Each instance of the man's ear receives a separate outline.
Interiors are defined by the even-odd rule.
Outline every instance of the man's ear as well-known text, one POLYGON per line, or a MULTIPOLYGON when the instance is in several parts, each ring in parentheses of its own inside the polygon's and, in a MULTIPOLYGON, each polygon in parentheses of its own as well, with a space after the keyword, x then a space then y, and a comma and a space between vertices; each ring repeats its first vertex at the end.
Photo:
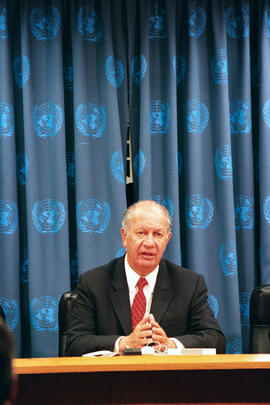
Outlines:
POLYGON ((126 232, 122 226, 121 231, 121 232, 123 247, 127 248, 126 247, 126 232))

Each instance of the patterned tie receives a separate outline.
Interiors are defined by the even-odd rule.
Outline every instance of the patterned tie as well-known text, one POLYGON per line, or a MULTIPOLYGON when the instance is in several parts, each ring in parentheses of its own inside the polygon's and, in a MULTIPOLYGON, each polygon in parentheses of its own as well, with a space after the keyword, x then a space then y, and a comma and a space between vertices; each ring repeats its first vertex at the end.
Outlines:
POLYGON ((146 279, 142 276, 138 281, 137 285, 138 287, 138 291, 135 296, 133 302, 131 310, 132 312, 132 328, 134 329, 139 322, 143 319, 146 309, 146 299, 144 294, 143 291, 144 286, 148 284, 146 279))

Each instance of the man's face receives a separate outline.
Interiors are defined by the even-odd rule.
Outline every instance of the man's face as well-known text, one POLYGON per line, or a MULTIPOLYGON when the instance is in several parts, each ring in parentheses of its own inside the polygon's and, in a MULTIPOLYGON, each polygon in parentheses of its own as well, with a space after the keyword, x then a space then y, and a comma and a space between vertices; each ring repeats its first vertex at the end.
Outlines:
POLYGON ((171 237, 171 233, 168 230, 168 223, 164 214, 159 208, 147 205, 136 208, 132 216, 127 232, 123 228, 121 229, 123 244, 127 251, 127 257, 128 263, 132 269, 142 276, 146 276, 154 270, 160 261, 167 245, 171 237))

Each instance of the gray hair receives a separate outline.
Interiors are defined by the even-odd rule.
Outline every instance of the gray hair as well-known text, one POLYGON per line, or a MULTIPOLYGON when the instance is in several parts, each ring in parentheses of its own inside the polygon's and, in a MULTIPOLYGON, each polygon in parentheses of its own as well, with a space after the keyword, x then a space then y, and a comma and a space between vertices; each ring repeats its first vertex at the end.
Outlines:
POLYGON ((150 200, 141 200, 129 206, 124 213, 122 220, 122 228, 127 232, 130 225, 130 222, 137 208, 139 208, 145 206, 152 206, 158 208, 163 213, 168 224, 168 232, 171 232, 172 226, 172 220, 170 215, 169 212, 165 206, 154 201, 150 200))

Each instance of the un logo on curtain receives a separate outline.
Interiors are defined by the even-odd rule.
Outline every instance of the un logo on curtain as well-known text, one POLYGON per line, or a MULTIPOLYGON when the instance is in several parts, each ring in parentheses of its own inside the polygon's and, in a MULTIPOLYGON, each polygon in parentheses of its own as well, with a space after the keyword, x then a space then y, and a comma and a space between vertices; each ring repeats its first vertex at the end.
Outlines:
POLYGON ((173 217, 174 207, 171 199, 168 196, 167 198, 160 195, 157 195, 153 197, 152 200, 159 204, 160 204, 166 207, 171 217, 173 217))
POLYGON ((7 234, 12 234, 16 231, 18 224, 18 211, 16 203, 3 200, 0 200, 0 233, 7 234))
POLYGON ((234 134, 241 134, 241 133, 245 134, 250 132, 252 127, 251 120, 251 106, 250 102, 245 102, 244 100, 238 99, 230 103, 229 107, 230 113, 230 123, 231 133, 234 134))
POLYGON ((227 53, 225 49, 218 49, 215 54, 215 55, 212 60, 212 65, 211 63, 213 79, 216 84, 227 83, 228 79, 228 72, 227 57, 227 53))
POLYGON ((149 38, 154 39, 162 39, 166 38, 167 34, 166 33, 166 13, 164 9, 160 7, 157 3, 152 6, 152 10, 151 15, 149 21, 149 38))
POLYGON ((0 304, 4 311, 6 317, 6 321, 7 325, 10 330, 14 330, 16 328, 19 318, 19 308, 18 304, 15 300, 10 298, 0 297, 0 304))
POLYGON ((226 30, 228 34, 231 38, 247 37, 249 34, 249 7, 248 5, 244 5, 238 8, 232 6, 228 7, 225 13, 226 26, 226 30))
POLYGON ((135 175, 139 178, 141 177, 145 169, 146 161, 145 155, 144 154, 142 150, 139 150, 138 154, 134 157, 133 162, 133 168, 135 175))
POLYGON ((56 7, 47 5, 47 6, 38 7, 33 9, 30 15, 30 24, 31 30, 33 34, 37 40, 49 40, 54 38, 58 32, 61 26, 61 17, 59 12, 56 7))
POLYGON ((206 128, 208 124, 209 118, 209 114, 207 106, 204 103, 197 99, 194 99, 188 102, 187 101, 186 114, 186 121, 187 131, 190 133, 195 133, 202 134, 206 128))
POLYGON ((78 106, 76 110, 75 119, 77 127, 81 133, 85 136, 89 136, 93 138, 97 138, 101 137, 104 131, 106 122, 106 114, 105 110, 103 106, 98 106, 94 104, 90 103, 85 103, 78 106))
POLYGON ((150 111, 150 119, 149 117, 150 125, 150 133, 153 135, 162 135, 167 133, 167 130, 169 125, 170 119, 170 108, 168 103, 167 102, 163 102, 159 100, 154 100, 156 101, 152 101, 150 111))
POLYGON ((249 306, 250 300, 250 294, 246 292, 242 292, 239 294, 240 300, 240 309, 241 325, 244 326, 244 325, 249 326, 249 320, 250 304, 249 306))
POLYGON ((186 198, 185 205, 185 211, 186 223, 189 228, 194 229, 204 229, 208 227, 211 222, 213 218, 214 212, 214 207, 210 199, 199 194, 195 194, 190 197, 186 198))
POLYGON ((179 55, 175 55, 172 62, 173 66, 173 70, 175 74, 176 78, 177 85, 182 81, 185 75, 186 69, 186 62, 183 56, 179 55))
POLYGON ((104 29, 103 24, 102 16, 100 10, 89 6, 83 7, 79 9, 77 20, 77 26, 78 30, 83 38, 84 39, 89 41, 96 42, 100 40, 103 34, 104 29))
POLYGON ((53 297, 49 296, 43 296, 45 297, 35 298, 31 300, 30 307, 30 313, 31 323, 34 328, 39 331, 44 332, 52 332, 58 330, 58 304, 59 300, 53 297))
POLYGON ((6 39, 8 38, 7 21, 7 9, 5 5, 1 4, 0 5, 0 39, 6 39))
POLYGON ((217 298, 214 295, 210 294, 209 293, 207 301, 210 307, 213 312, 215 318, 216 320, 218 316, 219 306, 217 298))
POLYGON ((196 4, 194 1, 190 6, 189 4, 188 13, 188 14, 189 35, 194 37, 197 38, 201 35, 205 28, 206 24, 206 14, 204 9, 196 4))
POLYGON ((226 180, 232 178, 232 162, 231 149, 230 145, 224 145, 222 146, 216 150, 215 159, 215 164, 217 176, 222 180, 226 180))
POLYGON ((125 181, 124 165, 122 153, 119 151, 117 151, 112 155, 111 160, 111 169, 112 173, 116 180, 122 183, 126 182, 125 181))
POLYGON ((238 267, 237 259, 236 242, 234 241, 229 241, 221 246, 219 256, 221 267, 225 275, 229 277, 233 276, 237 273, 238 267))
POLYGON ((5 103, 0 103, 0 136, 12 136, 14 132, 14 109, 12 105, 5 103))
POLYGON ((140 56, 135 56, 132 61, 131 67, 132 77, 135 84, 139 87, 140 87, 142 81, 146 73, 148 68, 148 64, 146 58, 143 54, 138 55, 140 56))
POLYGON ((243 195, 236 195, 234 199, 235 223, 236 229, 252 229, 254 226, 254 199, 250 197, 243 195))
POLYGON ((51 103, 47 103, 40 105, 35 105, 33 113, 34 129, 38 137, 55 136, 60 129, 63 123, 63 114, 62 109, 59 105, 51 103))
POLYGON ((62 227, 65 221, 66 216, 66 212, 63 203, 55 199, 43 199, 45 200, 37 201, 34 205, 32 211, 32 216, 33 222, 35 227, 39 233, 55 233, 59 231, 62 227))
POLYGON ((115 59, 111 54, 107 59, 105 65, 106 77, 111 84, 113 86, 116 88, 120 87, 123 81, 125 71, 123 65, 120 61, 115 59))
POLYGON ((110 221, 111 214, 111 210, 109 204, 105 202, 93 199, 89 199, 87 200, 81 200, 77 205, 77 223, 80 230, 84 232, 104 233, 107 228, 108 228, 110 221))
POLYGON ((27 80, 29 79, 30 73, 30 63, 28 57, 24 55, 20 55, 15 58, 13 64, 13 68, 15 81, 18 87, 22 88, 27 80))

